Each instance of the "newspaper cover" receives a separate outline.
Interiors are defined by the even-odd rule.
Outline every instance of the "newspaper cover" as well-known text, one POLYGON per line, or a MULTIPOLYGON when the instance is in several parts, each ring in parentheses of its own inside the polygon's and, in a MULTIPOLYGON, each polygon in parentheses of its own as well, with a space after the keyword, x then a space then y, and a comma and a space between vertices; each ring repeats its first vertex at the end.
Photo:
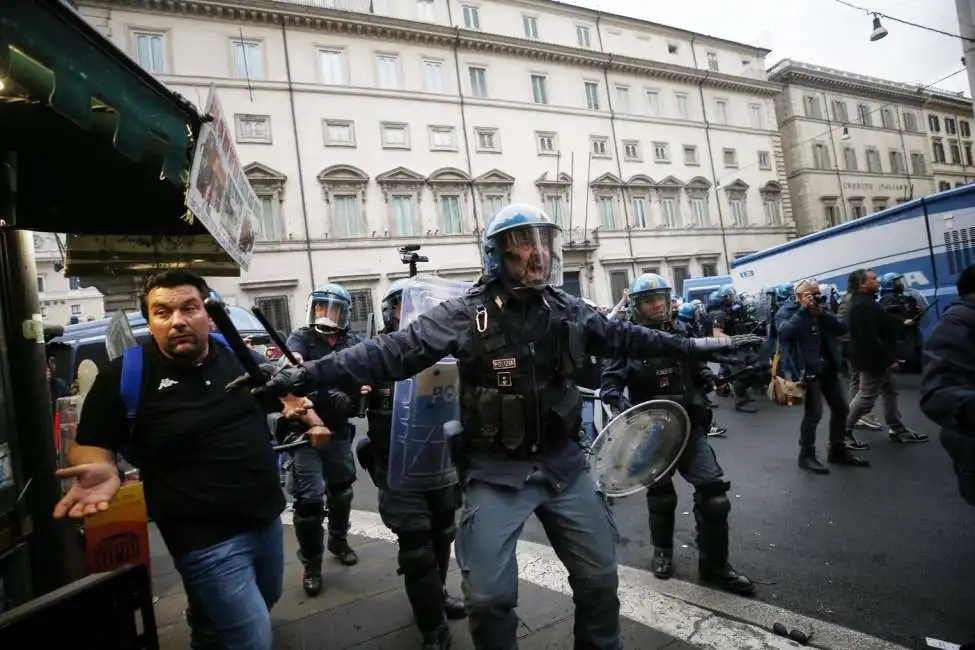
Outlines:
POLYGON ((223 248, 245 271, 249 270, 255 239, 258 215, 261 205, 242 169, 236 151, 232 129, 228 125, 216 92, 215 84, 211 86, 204 114, 213 118, 201 127, 190 175, 186 203, 191 212, 200 220, 223 248))

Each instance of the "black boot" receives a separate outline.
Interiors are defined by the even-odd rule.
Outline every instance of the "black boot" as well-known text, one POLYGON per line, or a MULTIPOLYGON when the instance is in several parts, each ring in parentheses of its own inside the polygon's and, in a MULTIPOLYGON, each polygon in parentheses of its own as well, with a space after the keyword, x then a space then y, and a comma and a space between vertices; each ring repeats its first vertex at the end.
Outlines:
POLYGON ((738 595, 749 596, 755 593, 756 587, 748 577, 735 571, 728 561, 729 533, 727 518, 730 508, 730 504, 725 493, 715 489, 712 493, 697 491, 694 496, 695 506, 694 511, 697 527, 697 543, 699 554, 699 576, 704 583, 716 586, 738 595))
POLYGON ((822 475, 829 474, 829 469, 825 466, 817 459, 814 447, 810 447, 801 449, 798 461, 798 466, 813 473, 822 475))
POLYGON ((327 501, 328 513, 328 531, 329 535, 327 547, 328 551, 338 559, 340 563, 346 566, 351 566, 357 564, 358 556, 350 547, 347 540, 347 536, 350 526, 351 507, 353 495, 352 487, 329 493, 327 501))
POLYGON ((322 590, 322 578, 321 571, 324 548, 324 532, 323 525, 324 517, 321 513, 321 508, 317 508, 320 514, 312 515, 307 514, 303 515, 298 514, 298 509, 307 509, 302 504, 298 504, 293 520, 295 532, 299 547, 298 556, 304 566, 302 578, 302 586, 306 594, 310 597, 316 597, 322 590))
POLYGON ((664 580, 669 579, 673 574, 673 553, 672 549, 667 549, 655 548, 651 564, 651 568, 652 572, 656 578, 664 580))
POLYGON ((846 444, 838 445, 830 445, 827 459, 830 464, 836 464, 861 467, 869 467, 871 462, 853 453, 846 444))
POLYGON ((452 642, 450 628, 445 624, 435 630, 428 633, 423 633, 423 641, 422 650, 450 650, 452 642))
POLYGON ((443 589, 445 617, 449 620, 459 620, 467 617, 468 613, 463 599, 451 597, 447 591, 445 585, 450 566, 450 552, 454 537, 454 529, 452 525, 448 530, 442 531, 434 536, 434 548, 437 559, 438 569, 443 589))

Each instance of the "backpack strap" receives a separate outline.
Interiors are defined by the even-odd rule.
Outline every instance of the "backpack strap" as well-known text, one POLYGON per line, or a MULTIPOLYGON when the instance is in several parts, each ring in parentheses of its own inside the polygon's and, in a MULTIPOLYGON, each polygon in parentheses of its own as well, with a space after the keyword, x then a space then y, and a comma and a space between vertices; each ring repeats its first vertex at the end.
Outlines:
POLYGON ((120 395, 126 408, 126 414, 130 424, 134 423, 142 391, 142 381, 144 361, 144 350, 142 344, 123 350, 122 361, 122 369, 120 385, 120 395))

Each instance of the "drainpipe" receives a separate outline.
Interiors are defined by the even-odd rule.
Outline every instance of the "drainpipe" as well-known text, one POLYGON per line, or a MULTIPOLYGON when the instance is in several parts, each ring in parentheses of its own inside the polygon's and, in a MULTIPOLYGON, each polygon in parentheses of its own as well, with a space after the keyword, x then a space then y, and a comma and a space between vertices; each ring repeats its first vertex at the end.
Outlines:
POLYGON ((901 144, 902 159, 905 169, 905 175, 908 187, 907 189, 908 193, 907 199, 910 200, 914 198, 914 190, 910 173, 910 158, 906 147, 906 143, 902 126, 903 116, 903 112, 898 108, 898 121, 897 128, 899 137, 901 144))
POLYGON ((282 22, 281 26, 285 58, 289 103, 292 120, 292 126, 295 145, 299 187, 305 236, 305 245, 308 263, 309 276, 312 292, 316 287, 311 245, 311 237, 305 192, 300 140, 298 136, 294 93, 290 63, 290 58, 285 24, 282 22))
MULTIPOLYGON (((821 93, 823 101, 823 107, 825 111, 825 116, 828 128, 828 132, 830 144, 834 165, 834 171, 837 178, 839 194, 842 207, 842 213, 844 222, 849 221, 849 217, 847 213, 847 204, 843 188, 842 178, 839 163, 839 158, 837 154, 832 122, 830 116, 830 106, 825 93, 821 93)), ((830 227, 838 224, 831 224, 826 227, 830 227)))
MULTIPOLYGON (((709 164, 712 176, 712 182, 714 186, 720 233, 727 275, 731 275, 730 262, 730 256, 728 251, 727 236, 725 226, 723 222, 723 213, 721 205, 719 182, 716 171, 711 138, 711 128, 705 99, 702 87, 709 77, 711 71, 707 69, 703 78, 699 79, 697 84, 702 112, 702 116, 705 126, 705 133, 708 151, 709 164)), ((694 45, 698 34, 692 34, 690 45, 694 67, 698 70, 698 62, 694 45)))
MULTIPOLYGON (((466 105, 459 62, 460 27, 454 24, 452 16, 451 2, 447 1, 448 23, 454 26, 455 30, 453 48, 453 55, 455 67, 455 75, 459 100, 459 106, 467 171, 470 178, 470 191, 474 231, 480 230, 478 202, 473 179, 473 169, 466 115, 466 105)), ((483 248, 480 244, 480 238, 475 234, 474 243, 478 251, 479 257, 483 264, 483 248)), ((490 219, 493 215, 486 217, 490 219)))
MULTIPOLYGON (((616 121, 608 75, 608 69, 613 60, 610 52, 603 67, 604 82, 607 93, 607 104, 610 115, 610 127, 618 173, 621 183, 623 183, 623 175, 620 156, 619 142, 617 138, 615 122, 616 121)), ((629 221, 625 187, 621 184, 620 189, 621 202, 624 214, 625 229, 630 257, 632 271, 635 278, 637 271, 633 243, 632 231, 629 221)), ((602 13, 597 15, 596 24, 597 36, 601 53, 605 54, 600 25, 602 13)), ((587 178, 587 188, 592 179, 587 178)))

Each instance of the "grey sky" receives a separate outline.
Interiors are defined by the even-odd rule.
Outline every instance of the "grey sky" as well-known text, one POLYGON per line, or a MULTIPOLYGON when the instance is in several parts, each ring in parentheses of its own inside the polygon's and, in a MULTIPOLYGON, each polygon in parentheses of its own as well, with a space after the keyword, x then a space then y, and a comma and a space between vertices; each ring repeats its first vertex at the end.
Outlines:
MULTIPOLYGON (((767 61, 770 66, 784 57, 901 82, 928 84, 962 68, 962 41, 890 21, 883 21, 890 34, 878 42, 869 42, 872 20, 870 16, 831 0, 686 0, 682 2, 665 2, 661 0, 567 0, 572 4, 630 16, 772 49, 767 61)), ((852 4, 955 34, 959 30, 954 0, 851 0, 852 4)), ((967 76, 962 72, 936 85, 941 89, 969 93, 967 76)))

